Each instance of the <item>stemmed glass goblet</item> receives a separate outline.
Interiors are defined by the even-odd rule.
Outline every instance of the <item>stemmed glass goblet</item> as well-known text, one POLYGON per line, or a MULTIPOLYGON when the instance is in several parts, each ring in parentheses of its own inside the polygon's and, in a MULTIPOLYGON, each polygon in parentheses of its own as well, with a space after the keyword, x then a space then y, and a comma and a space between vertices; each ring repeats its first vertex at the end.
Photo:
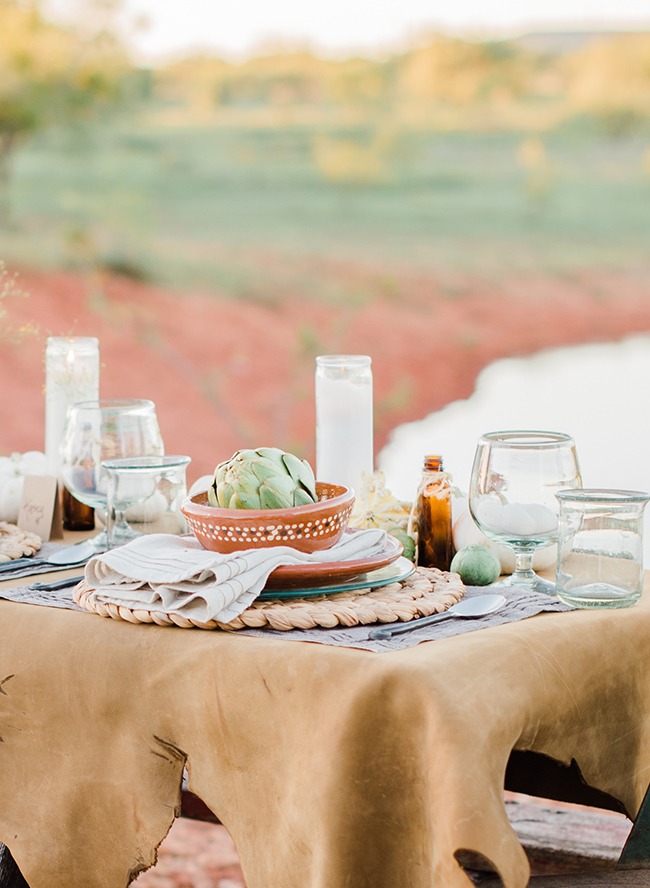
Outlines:
MULTIPOLYGON (((94 508, 106 510, 107 503, 108 477, 101 461, 115 458, 137 456, 160 456, 164 454, 164 446, 153 402, 149 400, 124 399, 80 402, 69 406, 60 448, 60 473, 65 486, 81 502, 94 508)), ((108 547, 107 535, 105 530, 89 540, 96 552, 105 551, 108 547)))
POLYGON ((537 431, 504 431, 485 434, 479 439, 472 471, 469 496, 469 508, 476 524, 489 539, 513 549, 515 554, 515 570, 511 577, 502 581, 500 585, 521 586, 529 590, 555 594, 555 585, 538 576, 532 569, 533 556, 536 550, 557 543, 559 506, 555 494, 562 489, 583 487, 574 440, 564 433, 537 431))
POLYGON ((187 494, 186 469, 191 460, 190 456, 174 455, 161 457, 151 456, 129 457, 103 461, 103 467, 109 475, 107 502, 107 524, 108 544, 110 548, 146 533, 180 534, 187 532, 187 523, 180 508, 187 494))

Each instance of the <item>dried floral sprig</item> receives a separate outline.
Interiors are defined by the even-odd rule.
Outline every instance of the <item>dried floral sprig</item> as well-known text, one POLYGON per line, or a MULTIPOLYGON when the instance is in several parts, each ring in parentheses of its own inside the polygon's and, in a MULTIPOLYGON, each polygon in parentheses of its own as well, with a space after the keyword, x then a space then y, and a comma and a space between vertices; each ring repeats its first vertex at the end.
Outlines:
POLYGON ((9 274, 4 261, 0 259, 0 337, 5 338, 11 336, 19 341, 27 335, 38 333, 38 328, 32 322, 28 322, 16 330, 6 327, 3 322, 7 312, 4 300, 9 297, 26 297, 28 294, 21 290, 17 283, 18 273, 9 274))
MULTIPOLYGON (((1 300, 11 295, 19 295, 20 293, 16 283, 17 273, 10 275, 6 268, 4 260, 0 260, 0 300, 1 300)), ((0 304, 0 311, 4 311, 4 307, 0 304)))

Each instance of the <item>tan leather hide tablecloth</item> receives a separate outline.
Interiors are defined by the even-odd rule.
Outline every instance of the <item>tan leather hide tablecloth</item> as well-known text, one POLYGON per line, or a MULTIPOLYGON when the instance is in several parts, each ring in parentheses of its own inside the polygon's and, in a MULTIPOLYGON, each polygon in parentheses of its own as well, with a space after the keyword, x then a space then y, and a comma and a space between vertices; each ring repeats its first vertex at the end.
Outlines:
POLYGON ((618 611, 574 612, 542 616, 386 654, 232 634, 128 624, 76 612, 0 601, 0 840, 9 847, 31 888, 125 888, 132 874, 154 863, 155 849, 168 831, 179 803, 182 768, 186 760, 192 789, 218 815, 236 842, 248 888, 423 888, 470 885, 453 852, 470 848, 493 861, 507 888, 524 888, 528 878, 527 859, 507 819, 502 800, 504 773, 511 748, 543 752, 566 764, 575 758, 589 784, 618 798, 634 817, 650 779, 650 591, 636 607, 618 611))

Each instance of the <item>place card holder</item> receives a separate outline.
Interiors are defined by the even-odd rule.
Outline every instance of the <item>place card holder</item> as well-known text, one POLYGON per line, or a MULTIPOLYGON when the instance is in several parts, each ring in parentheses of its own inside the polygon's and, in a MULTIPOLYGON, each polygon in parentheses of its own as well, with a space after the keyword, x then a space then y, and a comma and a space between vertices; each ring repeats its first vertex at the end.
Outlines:
POLYGON ((26 475, 24 479, 24 485, 17 525, 21 530, 37 534, 44 541, 63 539, 63 528, 61 498, 59 494, 58 483, 56 476, 46 476, 26 475))

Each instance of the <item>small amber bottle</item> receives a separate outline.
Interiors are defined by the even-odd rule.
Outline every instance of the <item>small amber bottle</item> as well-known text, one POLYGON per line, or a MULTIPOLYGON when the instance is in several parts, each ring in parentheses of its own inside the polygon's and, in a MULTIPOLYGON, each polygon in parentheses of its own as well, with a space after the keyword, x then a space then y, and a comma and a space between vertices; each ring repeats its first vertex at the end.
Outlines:
POLYGON ((453 555, 451 500, 451 489, 449 475, 443 471, 442 456, 425 456, 423 471, 414 506, 414 523, 418 538, 417 555, 417 565, 427 567, 434 567, 448 572, 453 555))
POLYGON ((83 531, 95 529, 95 518, 94 509, 90 506, 84 504, 75 498, 65 486, 62 486, 62 502, 63 526, 65 530, 76 531, 83 531))

